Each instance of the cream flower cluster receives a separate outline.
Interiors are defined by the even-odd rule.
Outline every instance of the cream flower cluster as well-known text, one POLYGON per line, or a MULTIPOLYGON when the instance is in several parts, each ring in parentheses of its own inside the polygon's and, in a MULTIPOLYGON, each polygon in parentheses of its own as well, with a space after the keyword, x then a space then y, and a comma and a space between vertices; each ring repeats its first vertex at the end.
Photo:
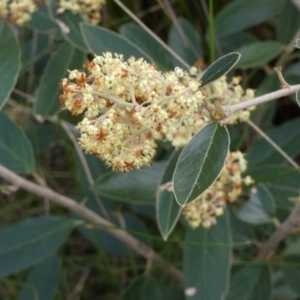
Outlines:
POLYGON ((122 55, 106 53, 102 56, 96 56, 92 62, 86 62, 85 66, 89 74, 75 70, 71 71, 68 78, 63 79, 61 83, 63 90, 61 97, 62 105, 76 115, 85 111, 85 118, 77 126, 81 134, 80 141, 81 146, 91 153, 95 153, 115 170, 128 171, 134 168, 140 168, 145 165, 151 165, 156 146, 155 140, 165 135, 163 131, 172 126, 179 128, 185 120, 192 119, 202 102, 202 93, 198 90, 199 82, 195 80, 190 80, 187 86, 180 82, 185 73, 178 68, 173 72, 164 74, 156 69, 154 65, 148 63, 142 59, 131 58, 125 62, 122 55))
POLYGON ((7 18, 9 22, 13 24, 22 25, 30 20, 32 13, 36 10, 36 6, 33 0, 1 0, 0 3, 0 19, 4 19, 7 18))
MULTIPOLYGON (((218 113, 217 107, 231 105, 251 99, 254 97, 254 90, 250 89, 243 90, 240 84, 241 77, 234 77, 228 84, 226 76, 222 76, 221 78, 201 88, 201 92, 204 98, 202 108, 196 113, 195 113, 192 119, 186 120, 189 123, 184 123, 178 128, 170 127, 167 133, 168 140, 170 140, 175 147, 184 147, 190 140, 195 133, 196 133, 210 121, 214 118, 214 113, 218 113)), ((234 124, 238 122, 246 122, 250 117, 250 112, 256 107, 251 107, 234 113, 225 123, 234 124)), ((182 80, 188 82, 191 78, 191 73, 197 78, 201 78, 202 74, 196 67, 192 67, 189 73, 182 80)))
MULTIPOLYGON (((61 84, 64 93, 60 96, 63 108, 70 110, 75 115, 85 112, 85 117, 77 126, 81 134, 79 141, 81 146, 90 153, 94 153, 115 170, 125 171, 151 164, 156 148, 156 140, 170 141, 176 148, 187 144, 193 135, 214 118, 219 112, 215 105, 232 104, 232 98, 236 99, 242 92, 233 98, 235 91, 239 85, 234 83, 228 86, 224 78, 220 79, 219 87, 216 83, 209 87, 199 90, 199 80, 197 76, 193 77, 179 68, 167 73, 159 72, 154 65, 132 57, 125 62, 122 55, 106 53, 102 56, 96 56, 92 62, 85 62, 87 73, 76 70, 70 71, 69 77, 62 79, 61 84), (230 90, 225 92, 225 88, 230 90)), ((242 95, 245 99, 249 96, 242 95)))
POLYGON ((239 196, 242 192, 242 184, 248 185, 253 183, 253 180, 248 176, 242 179, 242 174, 246 169, 247 165, 244 156, 240 151, 229 153, 226 161, 225 166, 216 182, 210 187, 198 198, 183 208, 182 212, 191 227, 196 228, 201 225, 207 229, 216 223, 216 218, 224 213, 224 209, 227 203, 236 201, 239 196))
POLYGON ((74 14, 80 14, 86 19, 90 21, 90 22, 94 24, 98 24, 101 20, 101 16, 100 11, 103 5, 105 5, 106 1, 107 0, 60 0, 58 6, 59 7, 57 11, 58 13, 62 13, 66 11, 67 10, 71 11, 74 14))

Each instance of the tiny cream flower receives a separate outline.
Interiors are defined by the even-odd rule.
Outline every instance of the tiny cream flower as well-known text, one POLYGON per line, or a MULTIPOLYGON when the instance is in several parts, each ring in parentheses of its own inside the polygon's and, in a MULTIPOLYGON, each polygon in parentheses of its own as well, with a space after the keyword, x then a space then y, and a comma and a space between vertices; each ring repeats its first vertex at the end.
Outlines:
MULTIPOLYGON (((228 105, 247 98, 236 80, 228 84, 225 75, 210 85, 199 88, 199 74, 195 77, 191 77, 188 73, 177 67, 174 71, 163 73, 157 70, 155 66, 143 60, 132 57, 125 61, 123 55, 108 52, 85 63, 86 72, 75 70, 71 70, 68 77, 61 80, 62 95, 60 97, 63 109, 69 109, 73 115, 84 113, 85 117, 77 127, 81 134, 79 141, 81 146, 89 153, 94 153, 115 170, 126 171, 146 165, 150 166, 156 150, 156 140, 170 141, 174 147, 184 147, 195 134, 214 118, 220 120, 224 117, 221 106, 228 105), (89 125, 93 125, 97 130, 91 131, 89 125)), ((249 112, 245 110, 233 117, 232 124, 238 120, 243 121, 249 117, 249 112)))
POLYGON ((66 11, 70 11, 74 14, 80 14, 87 20, 94 24, 98 24, 101 20, 101 16, 100 11, 103 5, 105 5, 106 1, 104 0, 60 0, 58 4, 57 14, 61 14, 66 11))
POLYGON ((33 0, 1 0, 0 7, 0 19, 2 19, 7 18, 10 23, 18 25, 22 25, 28 22, 31 18, 32 13, 36 10, 36 6, 33 0))

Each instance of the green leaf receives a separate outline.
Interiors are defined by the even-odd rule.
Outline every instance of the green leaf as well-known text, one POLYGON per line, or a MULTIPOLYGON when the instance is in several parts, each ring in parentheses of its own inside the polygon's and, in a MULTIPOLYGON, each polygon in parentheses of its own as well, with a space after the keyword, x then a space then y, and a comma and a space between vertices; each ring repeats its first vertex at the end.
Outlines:
POLYGON ((170 56, 167 50, 163 47, 148 33, 144 29, 137 25, 133 24, 126 24, 121 27, 120 34, 136 45, 148 55, 149 55, 157 65, 159 69, 165 71, 169 71, 171 67, 170 56))
POLYGON ((138 203, 150 204, 150 203, 154 204, 156 192, 159 184, 159 180, 163 171, 164 165, 165 167, 165 162, 154 162, 152 168, 144 168, 140 170, 134 170, 128 173, 118 173, 110 172, 101 177, 95 182, 94 189, 96 191, 101 195, 116 200, 124 202, 133 203, 137 204, 138 203))
POLYGON ((40 217, 30 218, 0 230, 0 278, 20 271, 37 264, 44 260, 48 256, 54 253, 66 239, 70 232, 74 226, 74 221, 55 216, 42 216, 40 217))
POLYGON ((174 192, 178 203, 183 206, 194 200, 204 192, 208 187, 212 185, 219 175, 224 165, 229 149, 229 135, 226 127, 220 126, 217 122, 213 122, 204 127, 201 131, 198 132, 184 148, 180 156, 173 176, 174 192))
POLYGON ((242 47, 237 50, 241 55, 241 59, 239 61, 236 65, 236 68, 251 68, 256 67, 263 66, 276 57, 282 52, 283 48, 281 43, 270 41, 268 42, 256 42, 242 47))
POLYGON ((189 291, 194 292, 193 295, 186 298, 193 300, 214 300, 221 299, 228 287, 230 274, 231 246, 231 234, 228 213, 225 209, 225 214, 217 218, 217 224, 208 229, 201 227, 194 229, 187 229, 185 239, 183 252, 184 256, 184 265, 183 267, 185 283, 185 289, 186 293, 189 291))
POLYGON ((294 38, 296 34, 300 27, 300 24, 299 11, 293 3, 292 1, 287 1, 283 6, 281 12, 280 10, 279 19, 276 28, 276 40, 286 45, 290 43, 294 38))
POLYGON ((298 296, 300 295, 300 287, 299 283, 300 279, 300 256, 298 255, 288 255, 283 257, 283 259, 281 263, 281 268, 284 276, 289 285, 298 296))
POLYGON ((257 41, 256 37, 248 33, 242 32, 237 32, 239 33, 234 33, 228 36, 219 39, 220 44, 222 48, 223 53, 228 53, 232 52, 241 47, 245 45, 253 43, 257 41))
POLYGON ((234 207, 228 206, 228 210, 230 219, 231 231, 233 246, 233 248, 241 248, 242 244, 240 243, 244 243, 244 247, 246 247, 249 245, 249 241, 255 238, 254 227, 251 225, 242 221, 237 217, 235 211, 234 213, 233 208, 234 207))
POLYGON ((43 5, 39 5, 37 10, 33 13, 30 20, 27 25, 31 28, 40 32, 46 34, 50 33, 52 31, 59 30, 59 27, 55 21, 50 18, 47 6, 43 5))
MULTIPOLYGON (((127 257, 130 255, 141 255, 134 251, 126 245, 123 242, 116 238, 106 231, 97 229, 88 229, 85 227, 80 227, 80 230, 86 238, 90 240, 97 248, 100 253, 104 251, 110 254, 123 257, 127 257)), ((132 235, 133 235, 144 244, 152 248, 151 241, 149 238, 149 232, 143 222, 139 219, 133 215, 128 213, 124 213, 123 215, 118 214, 118 219, 115 215, 111 214, 111 218, 114 223, 121 228, 123 228, 127 231, 132 235)))
POLYGON ((44 116, 52 116, 58 111, 60 106, 59 95, 61 91, 59 87, 59 81, 63 78, 67 76, 69 70, 80 68, 82 66, 85 56, 85 54, 65 42, 59 49, 55 55, 50 60, 42 77, 39 88, 37 93, 37 97, 34 109, 36 114, 44 116))
POLYGON ((275 214, 275 205, 273 197, 270 192, 264 185, 260 184, 261 185, 256 186, 251 189, 250 198, 246 203, 238 212, 238 217, 243 221, 254 225, 272 222, 272 218, 275 214))
POLYGON ((269 300, 271 296, 271 286, 270 271, 267 266, 255 265, 250 265, 240 269, 234 274, 232 279, 228 296, 227 295, 226 300, 269 300))
POLYGON ((64 132, 58 124, 49 123, 45 123, 41 124, 37 123, 28 128, 27 134, 32 144, 35 154, 39 154, 43 152, 49 151, 49 149, 53 147, 53 144, 57 144, 58 143, 62 140, 64 136, 64 132))
MULTIPOLYGON (((185 61, 190 65, 192 65, 198 60, 203 58, 203 52, 200 41, 198 32, 188 20, 182 18, 178 18, 176 22, 172 27, 169 33, 168 40, 168 44, 173 51, 174 51, 185 61)), ((183 65, 175 58, 172 55, 171 57, 174 67, 180 67, 185 69, 186 67, 183 65)))
MULTIPOLYGON (((178 204, 172 191, 164 190, 159 189, 157 193, 156 202, 156 215, 159 229, 162 236, 165 241, 173 230, 180 216, 182 208, 178 204)), ((167 163, 162 176, 159 182, 159 186, 163 185, 169 182, 172 182, 173 174, 181 151, 177 150, 172 154, 167 163)))
POLYGON ((29 174, 33 172, 35 168, 35 163, 32 146, 31 146, 30 142, 24 133, 7 115, 0 111, 0 128, 4 129, 6 130, 0 130, 0 164, 6 167, 15 172, 22 173, 27 173, 29 174))
POLYGON ((279 209, 283 209, 289 213, 294 204, 292 201, 287 201, 291 198, 299 196, 299 189, 300 175, 299 171, 293 168, 286 167, 278 165, 260 165, 247 170, 247 174, 248 174, 257 182, 263 182, 268 189, 271 193, 275 201, 277 212, 279 209))
MULTIPOLYGON (((300 118, 296 118, 281 125, 266 133, 275 143, 292 157, 296 157, 300 152, 300 118)), ((251 147, 247 153, 246 158, 249 164, 248 165, 249 168, 257 165, 268 164, 280 164, 285 162, 285 158, 274 149, 269 143, 264 140, 260 140, 257 144, 251 147)))
POLYGON ((151 277, 143 277, 136 279, 129 287, 121 298, 121 300, 163 300, 161 292, 158 285, 157 284, 151 277))
POLYGON ((39 60, 50 52, 49 41, 49 37, 50 36, 46 35, 39 34, 36 39, 31 40, 22 48, 22 52, 21 57, 22 67, 19 76, 21 76, 26 72, 39 60), (34 54, 33 56, 33 52, 34 50, 34 54))
POLYGON ((254 25, 258 24, 269 19, 275 15, 280 12, 283 6, 286 2, 286 0, 250 0, 237 0, 225 6, 217 15, 215 19, 215 30, 218 37, 225 36, 237 32, 239 32, 254 25))
POLYGON ((296 93, 296 101, 300 108, 300 88, 296 93))
POLYGON ((82 23, 81 25, 81 30, 87 45, 89 46, 90 51, 98 55, 101 55, 105 52, 109 52, 114 53, 123 54, 125 59, 126 59, 132 56, 139 58, 143 57, 146 61, 151 62, 153 61, 150 56, 149 56, 141 49, 130 41, 114 32, 107 29, 82 23))
POLYGON ((2 20, 0 23, 0 67, 1 65, 0 72, 0 111, 8 99, 17 81, 19 72, 21 68, 20 55, 20 51, 18 42, 13 29, 9 24, 2 20))
POLYGON ((59 26, 60 32, 65 40, 71 44, 74 47, 81 51, 85 52, 89 52, 89 49, 85 43, 85 41, 81 33, 80 24, 84 21, 79 14, 74 14, 70 11, 66 11, 61 14, 56 13, 57 7, 57 0, 50 0, 48 4, 49 13, 53 21, 55 21, 59 26))
POLYGON ((221 57, 217 60, 211 65, 208 68, 205 72, 200 80, 201 86, 202 87, 206 85, 211 82, 215 81, 216 80, 227 73, 227 72, 231 70, 238 61, 239 60, 241 55, 238 53, 233 52, 221 57))
POLYGON ((61 266, 61 262, 59 258, 55 255, 46 259, 36 266, 30 274, 29 277, 17 299, 18 300, 41 299, 45 300, 49 300, 53 299, 55 293, 59 282, 59 278, 61 266))

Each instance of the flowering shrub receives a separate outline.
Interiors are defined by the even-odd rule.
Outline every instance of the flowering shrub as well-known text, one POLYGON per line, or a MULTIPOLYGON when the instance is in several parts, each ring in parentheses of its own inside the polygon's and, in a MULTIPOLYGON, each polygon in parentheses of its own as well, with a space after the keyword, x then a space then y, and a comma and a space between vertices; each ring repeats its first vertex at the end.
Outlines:
POLYGON ((299 191, 300 117, 299 56, 297 52, 300 21, 297 1, 276 0, 192 1, 139 1, 67 0, 0 0, 0 219, 0 299, 126 299, 227 300, 252 299, 275 300, 299 298, 299 191))

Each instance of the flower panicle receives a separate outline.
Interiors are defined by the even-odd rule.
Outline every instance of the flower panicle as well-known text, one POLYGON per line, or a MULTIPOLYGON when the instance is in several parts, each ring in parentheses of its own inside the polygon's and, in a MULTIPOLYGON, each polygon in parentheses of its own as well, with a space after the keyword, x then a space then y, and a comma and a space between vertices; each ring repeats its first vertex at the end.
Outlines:
MULTIPOLYGON (((84 65, 86 72, 78 70, 71 70, 68 77, 61 80, 60 84, 62 91, 60 98, 63 109, 68 109, 73 115, 84 114, 84 118, 77 126, 80 132, 79 144, 89 153, 94 153, 115 171, 129 171, 134 168, 140 168, 144 166, 150 166, 155 153, 157 140, 169 141, 176 147, 181 147, 187 144, 193 135, 214 118, 213 113, 214 109, 221 115, 221 105, 230 104, 241 96, 247 98, 242 89, 234 82, 227 84, 225 76, 208 88, 206 87, 199 89, 199 78, 198 69, 192 68, 191 73, 184 71, 180 68, 164 73, 158 70, 155 65, 149 63, 143 59, 131 57, 127 60, 120 54, 113 54, 108 52, 100 56, 95 56, 92 61, 87 61, 84 65), (205 114, 205 110, 210 109, 210 115, 205 114), (231 96, 237 94, 236 98, 231 96)), ((234 121, 238 120, 237 116, 234 121)))

